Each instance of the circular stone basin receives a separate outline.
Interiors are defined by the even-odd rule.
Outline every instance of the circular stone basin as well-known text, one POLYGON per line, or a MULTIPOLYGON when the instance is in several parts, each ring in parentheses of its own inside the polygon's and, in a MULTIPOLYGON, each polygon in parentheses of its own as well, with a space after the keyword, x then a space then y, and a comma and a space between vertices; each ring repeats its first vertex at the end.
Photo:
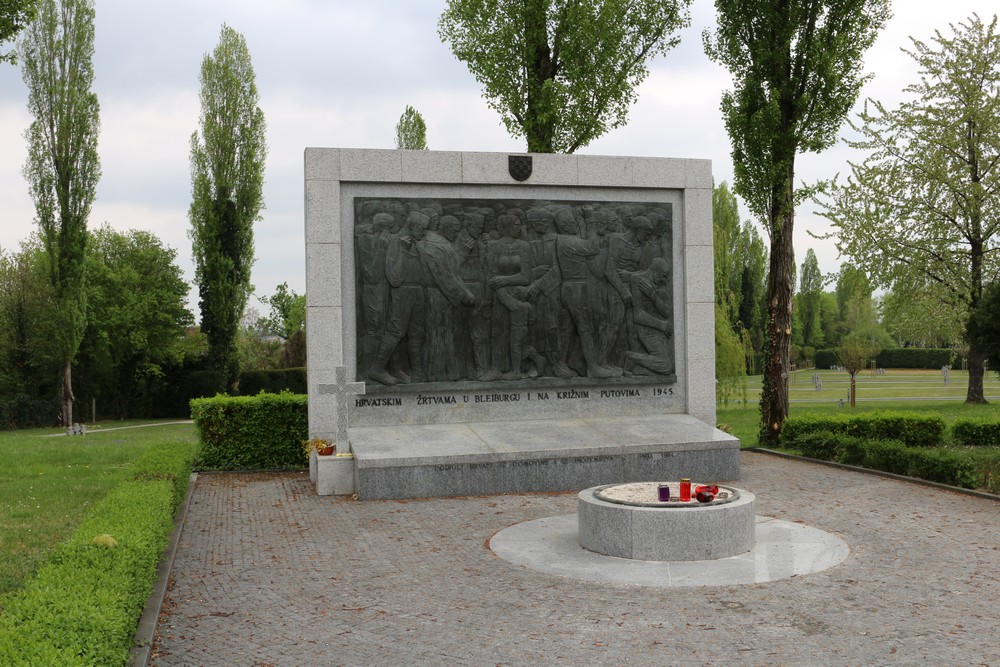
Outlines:
MULTIPOLYGON (((719 486, 719 497, 710 503, 688 502, 658 502, 657 496, 659 481, 599 486, 584 490, 578 495, 578 540, 584 549, 605 555, 628 559, 654 561, 689 561, 721 559, 745 553, 754 547, 754 494, 742 489, 719 486)), ((667 482, 671 488, 671 498, 679 496, 679 482, 667 482)))

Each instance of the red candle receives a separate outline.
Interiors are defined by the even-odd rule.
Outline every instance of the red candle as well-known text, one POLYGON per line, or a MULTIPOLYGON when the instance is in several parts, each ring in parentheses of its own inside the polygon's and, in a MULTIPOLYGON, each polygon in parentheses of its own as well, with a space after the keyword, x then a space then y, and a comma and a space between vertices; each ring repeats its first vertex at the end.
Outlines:
POLYGON ((691 484, 690 479, 686 478, 682 478, 680 482, 680 500, 683 502, 689 502, 691 499, 691 484))

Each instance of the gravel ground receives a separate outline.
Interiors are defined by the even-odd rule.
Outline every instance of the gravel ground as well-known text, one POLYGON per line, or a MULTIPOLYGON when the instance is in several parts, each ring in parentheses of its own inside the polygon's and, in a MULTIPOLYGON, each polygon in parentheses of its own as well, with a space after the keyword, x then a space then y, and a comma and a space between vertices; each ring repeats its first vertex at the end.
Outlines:
POLYGON ((733 484, 757 494, 756 514, 806 524, 841 536, 852 549, 845 563, 815 574, 756 585, 667 589, 589 583, 540 573, 501 561, 485 545, 495 532, 518 522, 575 512, 575 493, 396 501, 361 502, 314 495, 306 474, 211 474, 197 480, 153 647, 152 665, 710 665, 1000 665, 1000 502, 754 452, 742 453, 742 478, 733 484))

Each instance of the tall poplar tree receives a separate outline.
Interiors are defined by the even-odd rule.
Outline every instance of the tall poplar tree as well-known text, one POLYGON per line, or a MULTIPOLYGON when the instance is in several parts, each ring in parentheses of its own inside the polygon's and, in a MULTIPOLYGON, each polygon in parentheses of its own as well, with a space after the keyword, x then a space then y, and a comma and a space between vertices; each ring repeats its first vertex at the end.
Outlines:
POLYGON ((428 148, 426 140, 426 124, 421 114, 413 106, 407 105, 396 126, 395 148, 400 149, 423 150, 428 148))
POLYGON ((201 69, 201 133, 192 133, 191 142, 192 202, 189 213, 201 313, 201 327, 208 340, 210 366, 223 375, 224 389, 231 390, 238 378, 239 367, 235 343, 241 317, 252 289, 250 278, 254 257, 253 224, 259 219, 263 204, 262 193, 266 155, 265 117, 258 105, 259 97, 249 51, 243 35, 223 24, 219 42, 212 54, 205 54, 201 69))
POLYGON ((734 90, 723 94, 722 109, 733 147, 734 189, 764 224, 771 241, 763 386, 761 396, 761 445, 776 445, 782 423, 787 416, 795 266, 793 243, 794 207, 805 193, 796 191, 794 180, 796 155, 804 151, 818 152, 830 146, 867 77, 862 74, 862 57, 889 16, 889 0, 715 0, 719 23, 714 34, 704 33, 706 53, 733 73, 734 90))
POLYGON ((25 29, 20 51, 23 77, 28 89, 28 108, 34 119, 27 131, 28 155, 24 170, 35 206, 40 235, 48 260, 49 278, 54 289, 58 324, 56 337, 63 370, 60 395, 63 425, 71 426, 73 406, 72 366, 86 326, 85 259, 88 220, 100 175, 97 147, 100 127, 98 98, 93 92, 94 8, 92 0, 41 0, 37 18, 25 29))
POLYGON ((625 125, 630 105, 638 98, 635 89, 648 75, 646 61, 675 47, 680 39, 671 34, 688 25, 690 0, 458 0, 449 0, 439 22, 439 35, 480 82, 488 105, 499 113, 510 135, 526 139, 528 152, 551 153, 572 153, 612 129, 625 125))

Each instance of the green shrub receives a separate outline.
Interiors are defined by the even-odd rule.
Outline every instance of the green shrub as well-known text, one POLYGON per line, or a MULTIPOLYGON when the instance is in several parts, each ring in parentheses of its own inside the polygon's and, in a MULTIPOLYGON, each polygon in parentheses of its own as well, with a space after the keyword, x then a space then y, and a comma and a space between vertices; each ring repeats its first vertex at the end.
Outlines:
POLYGON ((867 468, 903 475, 908 474, 910 463, 910 454, 912 450, 900 441, 896 440, 867 441, 864 446, 864 457, 861 465, 867 468))
POLYGON ((134 472, 132 478, 138 481, 167 480, 172 484, 174 491, 174 502, 175 506, 179 505, 185 498, 192 468, 192 463, 198 447, 195 443, 179 441, 160 443, 155 445, 146 451, 134 464, 134 472))
POLYGON ((1000 446, 1000 422, 977 419, 957 419, 952 426, 952 436, 955 443, 964 446, 1000 446))
POLYGON ((831 461, 838 461, 846 449, 860 442, 858 438, 846 434, 829 431, 817 431, 806 433, 796 439, 794 448, 801 452, 804 456, 831 461))
POLYGON ((70 540, 59 547, 31 580, 19 591, 4 601, 5 610, 0 619, 0 665, 121 665, 127 660, 138 619, 151 592, 159 560, 173 526, 173 485, 167 480, 157 481, 129 481, 118 486, 95 507, 70 540), (95 535, 110 534, 118 544, 113 547, 93 545, 95 535))
POLYGON ((838 365, 838 358, 835 351, 831 349, 818 349, 815 353, 815 367, 818 369, 823 369, 830 370, 834 365, 838 365))
POLYGON ((911 449, 908 474, 913 477, 935 482, 968 488, 976 488, 980 462, 968 452, 960 450, 936 448, 934 449, 911 449))
POLYGON ((959 359, 955 350, 949 349, 914 348, 894 348, 882 350, 876 357, 876 362, 879 367, 884 368, 940 369, 945 366, 951 367, 959 359))
POLYGON ((781 442, 783 447, 797 448, 796 441, 807 434, 824 431, 849 435, 868 440, 900 439, 908 446, 935 446, 942 442, 946 428, 945 422, 941 417, 909 412, 866 412, 854 415, 841 415, 830 417, 796 417, 786 419, 782 427, 781 442))
POLYGON ((250 396, 263 392, 268 393, 279 393, 283 391, 299 394, 307 394, 306 368, 289 368, 272 370, 245 371, 240 374, 239 385, 239 391, 241 395, 250 396))
POLYGON ((301 468, 307 464, 301 445, 308 436, 307 396, 285 392, 278 394, 259 394, 255 396, 222 396, 191 400, 192 414, 201 437, 202 446, 196 466, 206 469, 231 470, 301 468))

